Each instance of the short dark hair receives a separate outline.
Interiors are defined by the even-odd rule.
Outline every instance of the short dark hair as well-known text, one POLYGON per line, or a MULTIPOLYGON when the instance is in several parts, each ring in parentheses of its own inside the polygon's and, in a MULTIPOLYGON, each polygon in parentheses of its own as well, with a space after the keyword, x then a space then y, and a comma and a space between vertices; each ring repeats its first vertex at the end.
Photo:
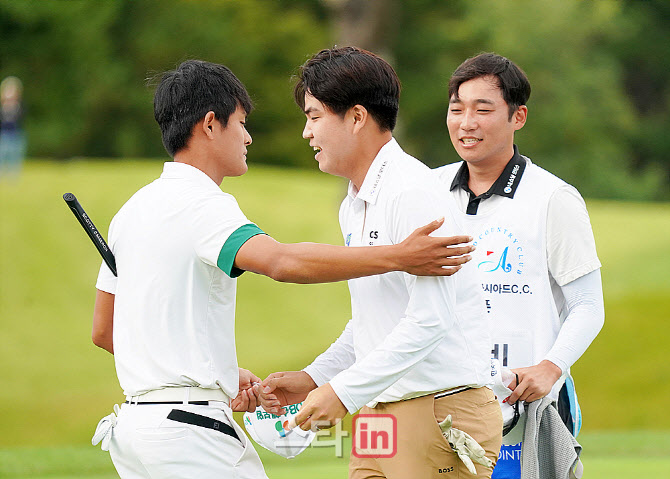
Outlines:
POLYGON ((303 110, 305 102, 304 97, 307 92, 337 114, 342 115, 352 107, 359 104, 366 108, 382 131, 392 131, 396 124, 401 86, 396 71, 384 60, 371 52, 355 47, 342 47, 331 49, 324 49, 315 55, 300 67, 300 72, 294 90, 294 99, 303 110))
POLYGON ((161 129, 163 143, 169 155, 173 156, 186 146, 191 136, 194 125, 203 118, 209 111, 213 111, 218 121, 225 127, 231 114, 240 106, 249 114, 253 107, 252 102, 244 86, 231 70, 222 65, 199 60, 186 60, 174 70, 163 73, 154 95, 154 116, 161 129))
POLYGON ((492 76, 496 78, 503 97, 508 106, 510 120, 519 107, 526 104, 530 96, 531 88, 529 81, 523 70, 510 60, 494 53, 483 53, 466 60, 455 70, 449 82, 449 99, 457 97, 459 88, 461 84, 470 80, 485 76, 492 76))

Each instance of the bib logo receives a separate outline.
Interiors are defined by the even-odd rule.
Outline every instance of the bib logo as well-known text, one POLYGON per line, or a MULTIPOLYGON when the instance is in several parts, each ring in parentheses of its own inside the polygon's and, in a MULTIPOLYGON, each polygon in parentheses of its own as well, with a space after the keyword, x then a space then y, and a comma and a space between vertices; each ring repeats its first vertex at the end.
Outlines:
MULTIPOLYGON (((506 273, 510 272, 512 268, 511 264, 507 260, 507 255, 509 247, 505 247, 505 248, 498 262, 492 261, 484 261, 479 263, 478 267, 486 272, 492 272, 498 269, 502 269, 506 273)), ((493 254, 493 251, 487 251, 487 256, 493 254)))
POLYGON ((351 238, 352 234, 350 232, 346 237, 346 238, 345 242, 346 246, 350 246, 351 238))
POLYGON ((275 428, 281 438, 286 437, 286 431, 289 430, 288 424, 288 420, 285 420, 282 424, 282 421, 277 421, 275 424, 275 428))
POLYGON ((473 244, 476 246, 478 251, 482 251, 486 256, 484 260, 478 263, 478 269, 483 272, 490 273, 498 271, 508 273, 522 275, 524 268, 524 254, 523 247, 520 242, 511 231, 503 227, 490 227, 480 233, 473 244))

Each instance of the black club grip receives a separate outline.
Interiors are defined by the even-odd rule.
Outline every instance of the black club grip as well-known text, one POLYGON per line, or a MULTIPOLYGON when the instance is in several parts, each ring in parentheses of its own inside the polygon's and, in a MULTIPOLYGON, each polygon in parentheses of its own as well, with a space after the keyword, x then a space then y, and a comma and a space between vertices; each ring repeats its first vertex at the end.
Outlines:
POLYGON ((114 256, 109 247, 95 226, 90 218, 85 212, 73 193, 65 193, 63 198, 77 219, 88 235, 105 262, 115 276, 117 275, 116 265, 114 256))

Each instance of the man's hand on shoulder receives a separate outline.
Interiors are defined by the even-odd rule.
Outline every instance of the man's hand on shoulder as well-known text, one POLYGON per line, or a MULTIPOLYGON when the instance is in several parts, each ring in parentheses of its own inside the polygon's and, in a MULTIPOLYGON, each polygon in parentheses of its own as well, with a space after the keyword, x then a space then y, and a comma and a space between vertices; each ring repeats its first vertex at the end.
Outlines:
POLYGON ((474 251, 475 247, 467 243, 473 240, 470 236, 435 237, 429 235, 443 225, 445 218, 441 218, 417 229, 398 245, 402 250, 398 256, 399 270, 418 276, 450 276, 459 270, 462 264, 470 261, 471 257, 468 253, 474 251))

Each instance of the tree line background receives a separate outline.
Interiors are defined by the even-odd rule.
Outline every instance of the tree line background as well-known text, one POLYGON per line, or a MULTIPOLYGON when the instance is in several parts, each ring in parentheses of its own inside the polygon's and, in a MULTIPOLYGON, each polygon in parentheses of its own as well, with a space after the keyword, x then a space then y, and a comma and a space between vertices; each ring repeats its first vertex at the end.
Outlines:
POLYGON ((165 158, 158 128, 153 120, 152 89, 145 80, 191 57, 227 64, 246 85, 257 106, 247 122, 254 140, 248 161, 314 169, 313 153, 302 138, 303 116, 292 100, 292 75, 307 58, 324 47, 352 44, 377 52, 394 65, 403 84, 397 136, 407 151, 433 167, 458 160, 445 127, 448 77, 463 60, 482 51, 493 51, 516 61, 528 74, 533 90, 529 103, 529 121, 516 137, 522 153, 579 188, 588 197, 646 200, 670 200, 670 31, 670 3, 665 0, 405 0, 162 0, 0 0, 0 78, 14 74, 23 80, 29 157, 67 160, 78 157, 165 158))

